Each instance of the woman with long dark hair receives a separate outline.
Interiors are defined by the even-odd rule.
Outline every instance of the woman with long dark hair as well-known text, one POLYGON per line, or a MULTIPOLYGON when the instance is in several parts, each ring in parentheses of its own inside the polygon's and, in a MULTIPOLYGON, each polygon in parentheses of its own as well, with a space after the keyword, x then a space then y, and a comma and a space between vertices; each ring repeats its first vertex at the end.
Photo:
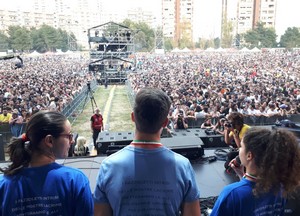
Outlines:
POLYGON ((249 216, 260 215, 284 215, 284 211, 286 200, 289 194, 299 188, 300 178, 300 148, 297 139, 294 134, 286 130, 272 130, 260 128, 250 128, 242 139, 241 146, 239 150, 240 166, 233 160, 230 165, 242 179, 239 182, 231 184, 225 187, 219 196, 214 206, 211 216, 222 215, 249 216))
POLYGON ((55 162, 56 159, 67 157, 70 146, 74 141, 72 136, 70 123, 65 116, 57 112, 45 111, 39 111, 31 117, 26 127, 25 134, 18 138, 14 137, 8 146, 8 152, 11 163, 7 168, 1 170, 4 174, 0 176, 0 215, 72 215, 93 215, 93 201, 88 179, 80 170, 63 166, 55 162))

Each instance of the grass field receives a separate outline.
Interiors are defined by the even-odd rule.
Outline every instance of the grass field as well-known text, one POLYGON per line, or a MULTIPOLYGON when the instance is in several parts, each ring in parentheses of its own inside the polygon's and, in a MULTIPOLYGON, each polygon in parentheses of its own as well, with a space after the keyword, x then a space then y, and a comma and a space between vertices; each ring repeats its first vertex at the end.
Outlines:
MULTIPOLYGON (((110 131, 134 131, 134 126, 131 120, 130 115, 132 110, 131 105, 127 96, 127 87, 124 85, 118 85, 114 86, 110 85, 105 90, 104 86, 100 86, 95 90, 94 95, 95 100, 103 115, 105 112, 104 119, 105 123, 106 121, 105 130, 107 129, 110 131), (108 98, 111 92, 111 99, 108 98)), ((93 114, 91 102, 88 101, 82 113, 80 114, 74 123, 73 121, 72 130, 80 135, 85 137, 89 140, 92 136, 92 132, 90 128, 90 119, 93 114)))

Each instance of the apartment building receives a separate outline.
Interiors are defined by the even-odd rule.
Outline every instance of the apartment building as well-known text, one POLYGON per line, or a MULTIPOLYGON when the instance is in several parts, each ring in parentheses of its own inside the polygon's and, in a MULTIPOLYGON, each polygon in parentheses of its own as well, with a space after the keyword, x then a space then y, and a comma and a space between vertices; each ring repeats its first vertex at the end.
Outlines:
POLYGON ((172 38, 176 41, 178 41, 183 35, 184 34, 190 35, 191 40, 192 40, 193 34, 193 12, 194 8, 193 4, 193 0, 162 0, 162 23, 163 33, 165 37, 172 38))

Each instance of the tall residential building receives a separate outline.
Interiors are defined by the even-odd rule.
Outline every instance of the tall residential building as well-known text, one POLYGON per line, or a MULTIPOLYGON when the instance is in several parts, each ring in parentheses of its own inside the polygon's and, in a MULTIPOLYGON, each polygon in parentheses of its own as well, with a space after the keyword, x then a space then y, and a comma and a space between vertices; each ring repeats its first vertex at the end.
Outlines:
POLYGON ((127 14, 127 18, 132 21, 135 22, 144 22, 150 26, 150 27, 154 28, 155 26, 155 19, 152 12, 150 11, 146 11, 139 7, 137 8, 135 8, 128 10, 127 14))
POLYGON ((188 35, 192 41, 193 37, 193 0, 162 0, 162 15, 163 33, 165 37, 171 38, 177 41, 183 37, 183 35, 188 35))
POLYGON ((266 27, 274 27, 275 29, 276 11, 276 4, 277 0, 239 0, 238 3, 237 19, 236 28, 236 33, 241 34, 253 29, 258 22, 262 22, 265 26, 266 27))

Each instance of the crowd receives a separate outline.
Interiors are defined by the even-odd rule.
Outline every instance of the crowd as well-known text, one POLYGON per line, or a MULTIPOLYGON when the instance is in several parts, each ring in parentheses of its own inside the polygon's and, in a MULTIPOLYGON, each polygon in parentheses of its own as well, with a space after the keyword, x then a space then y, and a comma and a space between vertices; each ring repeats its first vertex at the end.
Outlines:
POLYGON ((11 114, 15 109, 23 117, 23 121, 26 122, 32 114, 38 111, 47 109, 50 110, 61 111, 67 104, 71 102, 76 94, 86 85, 87 81, 91 80, 93 76, 87 72, 88 64, 88 59, 80 58, 74 58, 67 56, 45 55, 46 56, 32 57, 23 57, 23 67, 15 69, 16 59, 6 60, 0 61, 0 111, 1 115, 5 109, 11 114))
POLYGON ((151 56, 147 55, 140 55, 138 57, 143 69, 141 73, 130 74, 129 79, 132 87, 135 92, 144 87, 154 87, 162 89, 171 97, 172 101, 171 112, 170 116, 173 120, 179 115, 179 110, 183 111, 184 116, 205 117, 214 117, 225 116, 229 113, 235 111, 241 112, 245 115, 262 116, 300 114, 300 78, 299 74, 300 68, 300 64, 299 51, 290 52, 280 51, 273 52, 265 51, 266 52, 249 53, 233 52, 231 53, 219 52, 191 54, 183 53, 151 56))
MULTIPOLYGON (((159 56, 139 56, 146 71, 129 75, 132 87, 137 92, 131 118, 135 125, 135 132, 133 141, 121 150, 101 161, 95 189, 91 192, 88 179, 80 170, 58 164, 55 160, 66 158, 74 139, 70 122, 60 111, 93 76, 87 73, 80 77, 80 72, 87 70, 85 59, 74 59, 54 56, 43 58, 25 59, 25 67, 14 69, 14 62, 1 62, 0 74, 1 78, 1 112, 0 119, 8 119, 10 124, 17 124, 28 118, 24 134, 12 138, 8 146, 8 153, 11 163, 7 168, 1 168, 0 182, 1 200, 0 211, 2 215, 122 215, 166 215, 201 216, 201 210, 199 201, 201 188, 198 187, 193 167, 188 159, 170 150, 160 142, 161 132, 167 125, 170 118, 178 119, 176 127, 187 127, 183 117, 207 117, 201 128, 211 128, 211 117, 228 115, 227 119, 220 118, 220 127, 224 126, 223 132, 227 145, 234 141, 238 148, 239 166, 234 167, 236 159, 229 161, 228 166, 240 174, 241 181, 229 185, 224 188, 214 206, 211 215, 284 215, 286 198, 299 187, 299 175, 300 159, 299 144, 295 135, 285 130, 253 129, 243 123, 243 115, 276 115, 299 114, 300 84, 299 72, 300 66, 299 53, 284 52, 250 54, 231 53, 187 54, 181 55, 174 54, 159 56), (29 113, 30 117, 19 115, 24 112, 29 113), (37 112, 44 109, 51 110, 37 112)), ((78 137, 74 152, 79 156, 86 155, 88 150, 85 137, 78 137)), ((91 129, 103 130, 102 117, 97 120, 91 117, 91 129)))

